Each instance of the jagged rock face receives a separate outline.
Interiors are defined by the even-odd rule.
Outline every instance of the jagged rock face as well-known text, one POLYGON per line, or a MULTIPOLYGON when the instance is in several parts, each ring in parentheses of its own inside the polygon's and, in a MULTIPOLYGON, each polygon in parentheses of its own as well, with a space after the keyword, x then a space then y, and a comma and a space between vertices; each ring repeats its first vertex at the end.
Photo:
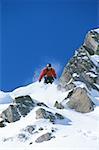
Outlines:
POLYGON ((99 67, 98 62, 96 65, 92 60, 92 56, 95 55, 99 56, 99 33, 93 30, 93 31, 88 32, 87 36, 86 37, 83 45, 76 51, 74 56, 73 56, 65 67, 59 81, 58 89, 64 88, 66 90, 74 89, 76 86, 74 81, 80 81, 84 83, 90 91, 91 88, 94 88, 99 91, 99 90, 96 86, 95 88, 95 84, 99 84, 99 67))
POLYGON ((93 30, 93 31, 88 32, 88 34, 87 34, 83 45, 76 51, 74 56, 73 56, 65 67, 61 76, 60 79, 58 87, 59 90, 63 88, 64 89, 67 91, 70 90, 74 91, 73 92, 69 98, 70 100, 67 104, 69 107, 74 109, 77 111, 85 113, 85 112, 89 112, 93 110, 94 110, 94 106, 91 99, 90 99, 88 95, 88 91, 90 91, 93 89, 99 92, 99 87, 96 85, 99 85, 99 61, 96 61, 92 58, 96 57, 99 58, 99 33, 93 30), (77 82, 84 83, 86 90, 80 88, 76 88, 78 87, 77 82))
POLYGON ((1 117, 6 121, 10 123, 10 122, 14 122, 19 120, 21 117, 22 115, 24 117, 25 116, 34 108, 35 104, 35 103, 31 98, 30 96, 26 95, 27 96, 16 97, 14 101, 13 105, 9 105, 9 107, 5 110, 2 112, 1 117))
POLYGON ((86 113, 94 110, 94 104, 89 97, 86 90, 82 88, 78 87, 80 88, 75 89, 72 95, 69 97, 69 101, 67 102, 67 106, 72 109, 75 109, 77 112, 86 113))
POLYGON ((93 53, 99 54, 99 34, 95 31, 90 31, 86 36, 86 38, 84 44, 86 47, 87 48, 89 49, 89 53, 93 51, 93 53))
POLYGON ((61 88, 65 88, 65 90, 67 90, 74 89, 75 87, 74 81, 79 81, 84 82, 89 89, 94 87, 91 86, 95 83, 98 84, 99 84, 99 65, 94 64, 94 63, 91 58, 91 56, 96 54, 99 55, 99 33, 98 33, 94 31, 89 31, 85 39, 84 43, 76 52, 74 56, 73 56, 65 67, 62 74, 60 78, 60 81, 58 86, 59 90, 61 88))

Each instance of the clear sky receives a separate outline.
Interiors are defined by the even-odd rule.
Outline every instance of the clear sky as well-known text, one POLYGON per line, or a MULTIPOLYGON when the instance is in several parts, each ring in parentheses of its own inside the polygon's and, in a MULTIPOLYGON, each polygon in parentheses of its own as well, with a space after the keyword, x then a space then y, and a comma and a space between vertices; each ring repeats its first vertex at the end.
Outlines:
POLYGON ((6 91, 10 91, 20 86, 23 86, 32 82, 35 72, 35 76, 38 76, 41 68, 45 66, 48 62, 52 63, 58 72, 59 77, 65 65, 72 56, 75 50, 80 47, 84 40, 86 33, 90 30, 98 27, 98 0, 0 0, 0 5, 1 15, 0 13, 1 34, 0 43, 1 41, 0 56, 0 74, 1 90, 6 91))

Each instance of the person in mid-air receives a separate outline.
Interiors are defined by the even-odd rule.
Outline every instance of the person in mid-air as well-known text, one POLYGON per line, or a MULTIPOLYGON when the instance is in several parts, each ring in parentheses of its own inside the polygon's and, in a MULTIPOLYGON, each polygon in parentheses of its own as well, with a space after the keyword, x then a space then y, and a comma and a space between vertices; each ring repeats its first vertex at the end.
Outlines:
POLYGON ((40 83, 43 77, 44 79, 44 83, 49 84, 47 83, 51 83, 51 85, 56 77, 56 73, 54 69, 54 67, 53 69, 50 63, 48 64, 47 64, 45 68, 41 71, 39 79, 39 81, 40 83))

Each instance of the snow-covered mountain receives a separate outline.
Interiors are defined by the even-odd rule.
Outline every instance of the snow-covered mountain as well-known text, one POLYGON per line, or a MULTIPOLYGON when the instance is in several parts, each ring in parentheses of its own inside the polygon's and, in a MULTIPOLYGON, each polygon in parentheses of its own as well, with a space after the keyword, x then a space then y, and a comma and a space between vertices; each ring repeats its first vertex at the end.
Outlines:
POLYGON ((77 150, 98 150, 99 146, 99 28, 88 32, 85 39, 84 44, 78 49, 65 67, 58 83, 58 84, 53 83, 52 85, 44 85, 43 80, 40 84, 38 81, 24 87, 21 87, 11 92, 5 93, 2 91, 0 91, 0 150, 16 150, 20 149, 25 150, 33 150, 31 149, 39 150, 43 149, 50 150, 48 149, 77 150))

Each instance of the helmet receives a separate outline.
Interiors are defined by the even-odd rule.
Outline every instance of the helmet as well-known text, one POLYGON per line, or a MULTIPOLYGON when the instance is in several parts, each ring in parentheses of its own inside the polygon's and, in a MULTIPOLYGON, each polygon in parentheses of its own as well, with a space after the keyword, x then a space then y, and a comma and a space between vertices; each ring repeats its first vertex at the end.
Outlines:
POLYGON ((51 68, 51 64, 49 62, 46 66, 46 67, 51 68))

